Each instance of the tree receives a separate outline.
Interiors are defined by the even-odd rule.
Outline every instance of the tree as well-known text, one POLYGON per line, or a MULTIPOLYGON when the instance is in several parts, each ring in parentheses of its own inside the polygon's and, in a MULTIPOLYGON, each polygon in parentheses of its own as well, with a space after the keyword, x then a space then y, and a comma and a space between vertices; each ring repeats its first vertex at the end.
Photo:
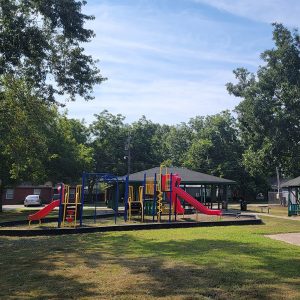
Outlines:
POLYGON ((54 103, 57 95, 68 95, 71 100, 75 100, 76 94, 87 100, 92 98, 91 93, 94 85, 106 80, 100 74, 92 57, 84 53, 83 43, 89 42, 94 35, 93 31, 84 28, 85 22, 95 17, 86 15, 81 12, 82 7, 87 1, 63 0, 50 0, 46 1, 36 0, 0 0, 0 76, 10 74, 17 78, 30 82, 38 96, 54 103))
MULTIPOLYGON (((31 88, 28 83, 22 80, 16 80, 10 76, 1 80, 0 105, 0 165, 0 179, 2 179, 0 198, 2 198, 2 191, 6 185, 15 183, 21 180, 30 180, 35 181, 45 179, 45 171, 43 162, 46 158, 47 154, 47 142, 45 134, 45 130, 47 130, 47 124, 51 122, 53 114, 52 106, 47 105, 30 92, 31 88)), ((2 207, 0 204, 0 212, 2 207)))
POLYGON ((67 181, 79 179, 83 169, 92 167, 93 163, 92 149, 85 143, 87 137, 84 138, 84 133, 87 129, 83 127, 84 125, 78 121, 74 120, 68 120, 66 116, 59 114, 56 105, 51 105, 47 104, 41 99, 37 98, 35 94, 30 92, 31 88, 25 81, 18 80, 12 79, 2 82, 2 93, 0 93, 3 97, 0 102, 0 128, 1 138, 0 142, 1 174, 4 180, 4 184, 10 184, 24 180, 36 183, 41 183, 45 180, 58 180, 67 181), (81 135, 77 129, 80 125, 81 135))
POLYGON ((164 146, 165 150, 164 151, 167 155, 168 162, 172 165, 177 166, 182 166, 186 158, 186 154, 192 142, 193 138, 193 131, 189 125, 185 123, 181 123, 181 124, 171 127, 169 131, 165 136, 164 146))
MULTIPOLYGON (((101 75, 92 57, 85 54, 83 44, 89 42, 94 36, 93 31, 84 28, 85 22, 94 18, 81 13, 81 8, 87 1, 66 0, 62 1, 56 0, 43 1, 39 0, 0 0, 0 102, 0 130, 1 134, 0 147, 1 164, 0 168, 2 183, 0 191, 0 200, 4 186, 22 180, 40 181, 48 175, 49 168, 54 175, 53 165, 55 161, 74 158, 77 167, 90 164, 91 151, 82 143, 75 143, 80 136, 72 136, 72 130, 77 130, 76 126, 69 130, 66 120, 61 119, 53 103, 58 104, 61 99, 75 100, 76 95, 88 100, 92 98, 93 86, 105 80, 101 75), (50 138, 52 144, 49 144, 48 134, 52 134, 51 129, 56 128, 62 143, 48 156, 49 150, 55 143, 56 139, 50 138), (59 123, 66 128, 65 132, 60 132, 60 127, 55 127, 59 123), (64 149, 69 151, 56 153, 64 149)), ((78 175, 77 169, 72 175, 70 170, 67 179, 78 175)), ((65 178, 66 173, 62 172, 60 177, 65 178)), ((61 165, 65 164, 57 164, 56 173, 61 165)))
POLYGON ((133 123, 130 127, 131 142, 132 148, 132 171, 135 172, 147 169, 159 165, 163 161, 161 149, 162 149, 163 139, 161 135, 163 135, 166 128, 162 129, 161 125, 148 120, 143 115, 138 121, 133 123))
POLYGON ((47 124, 51 123, 54 114, 52 105, 50 107, 30 93, 30 88, 25 81, 5 78, 7 79, 2 81, 2 89, 0 95, 0 131, 1 135, 0 144, 1 168, 1 175, 4 184, 16 180, 36 180, 45 177, 45 171, 42 163, 47 154, 47 141, 45 135, 47 128, 47 124))
POLYGON ((46 160, 44 162, 48 180, 55 182, 59 181, 71 183, 76 183, 80 180, 83 170, 92 171, 94 166, 93 149, 87 143, 88 135, 87 128, 80 121, 72 119, 68 119, 66 115, 61 115, 57 113, 48 131, 47 136, 48 155, 46 160))
POLYGON ((243 157, 243 163, 252 176, 260 176, 264 178, 274 175, 276 166, 280 166, 284 174, 293 176, 299 175, 300 167, 299 155, 300 147, 300 71, 300 40, 297 30, 291 32, 281 24, 274 23, 273 38, 275 44, 275 48, 265 51, 260 55, 265 64, 259 67, 257 73, 253 74, 243 68, 236 69, 234 72, 238 82, 236 84, 228 83, 227 86, 229 93, 241 98, 242 100, 236 109, 238 116, 238 123, 245 150, 243 157))
POLYGON ((198 117, 190 120, 190 124, 194 131, 194 137, 186 155, 185 165, 193 169, 218 176, 231 178, 232 179, 238 179, 237 174, 240 173, 242 150, 240 142, 238 139, 238 133, 236 127, 235 119, 231 115, 229 111, 225 111, 221 113, 203 118, 198 117))
POLYGON ((120 114, 114 115, 109 113, 106 109, 99 114, 95 114, 96 120, 91 124, 90 128, 92 136, 92 141, 91 145, 94 149, 95 171, 100 172, 105 172, 118 174, 123 176, 126 172, 126 162, 124 159, 124 150, 126 139, 128 135, 128 128, 125 126, 124 121, 125 117, 120 114))

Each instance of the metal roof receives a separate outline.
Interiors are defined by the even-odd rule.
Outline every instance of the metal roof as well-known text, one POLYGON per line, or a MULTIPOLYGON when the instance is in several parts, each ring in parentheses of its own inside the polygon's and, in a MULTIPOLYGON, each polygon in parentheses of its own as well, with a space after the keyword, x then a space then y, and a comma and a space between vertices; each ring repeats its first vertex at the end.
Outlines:
POLYGON ((284 183, 285 184, 281 184, 281 187, 300 187, 300 176, 298 177, 297 177, 284 183))
MULTIPOLYGON (((235 181, 210 175, 198 172, 182 167, 169 167, 171 168, 167 168, 168 173, 177 174, 181 177, 181 183, 184 184, 236 184, 236 182, 235 181)), ((154 177, 155 173, 158 174, 160 173, 160 169, 159 167, 156 167, 131 174, 130 173, 129 180, 131 182, 142 182, 144 179, 144 175, 145 173, 147 177, 154 177)), ((125 176, 121 178, 125 180, 125 176)))

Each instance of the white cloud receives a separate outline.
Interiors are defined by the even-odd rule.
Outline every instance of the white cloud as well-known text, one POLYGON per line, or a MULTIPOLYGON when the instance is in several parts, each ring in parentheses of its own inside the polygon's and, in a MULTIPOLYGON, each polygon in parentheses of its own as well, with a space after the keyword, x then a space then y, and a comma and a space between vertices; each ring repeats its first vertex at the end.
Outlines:
POLYGON ((247 18, 252 20, 265 22, 268 23, 277 22, 286 24, 288 26, 300 26, 300 21, 299 17, 300 13, 300 4, 299 0, 232 0, 194 0, 195 2, 208 4, 209 5, 228 12, 232 14, 247 18))
MULTIPOLYGON (((90 102, 78 101, 66 104, 71 117, 84 118, 89 123, 94 119, 92 115, 106 109, 115 114, 120 113, 126 116, 129 123, 144 115, 156 122, 173 124, 185 121, 196 115, 214 114, 226 109, 233 109, 239 100, 229 96, 225 87, 225 83, 233 80, 232 70, 237 67, 242 66, 255 69, 259 63, 259 53, 266 48, 265 35, 260 34, 260 28, 246 28, 230 22, 207 16, 204 11, 195 12, 184 6, 188 1, 182 1, 182 10, 174 10, 162 11, 154 7, 152 11, 144 7, 127 5, 113 5, 110 1, 97 1, 96 5, 87 5, 88 12, 96 15, 96 20, 87 24, 96 31, 96 38, 90 43, 85 46, 88 53, 100 60, 99 67, 103 76, 108 77, 108 81, 95 88, 95 100, 90 102)), ((226 8, 217 5, 217 1, 210 2, 221 10, 226 8)))
POLYGON ((99 113, 106 108, 113 114, 121 113, 127 117, 126 121, 131 122, 135 121, 143 115, 155 122, 173 124, 187 121, 196 115, 201 115, 214 114, 226 109, 233 109, 239 100, 234 99, 225 92, 225 84, 227 78, 232 79, 232 75, 225 72, 211 72, 207 71, 207 78, 201 81, 193 81, 182 79, 174 80, 158 79, 143 85, 129 81, 119 81, 115 80, 110 87, 102 87, 101 96, 90 102, 78 101, 68 105, 69 109, 69 114, 71 117, 84 118, 89 123, 94 119, 92 114, 88 114, 88 112, 99 113))

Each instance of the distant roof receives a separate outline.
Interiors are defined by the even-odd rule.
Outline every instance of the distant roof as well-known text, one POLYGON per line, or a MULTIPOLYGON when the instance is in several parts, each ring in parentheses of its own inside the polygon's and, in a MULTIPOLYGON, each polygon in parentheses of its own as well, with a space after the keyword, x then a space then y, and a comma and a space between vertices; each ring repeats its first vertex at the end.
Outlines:
POLYGON ((298 177, 297 177, 288 181, 281 185, 283 187, 300 187, 300 176, 298 177))
MULTIPOLYGON (((168 173, 177 174, 181 177, 181 183, 186 184, 236 184, 236 182, 235 181, 210 175, 190 170, 186 168, 180 167, 169 167, 171 168, 166 168, 168 169, 168 173)), ((154 177, 155 173, 158 174, 160 173, 160 169, 159 167, 156 167, 131 174, 130 173, 129 180, 131 182, 142 182, 144 179, 144 175, 145 173, 147 177, 154 177)))
MULTIPOLYGON (((268 183, 269 183, 272 189, 276 189, 277 191, 278 185, 277 179, 276 177, 272 177, 268 179, 268 183)), ((291 180, 293 178, 280 178, 280 188, 285 187, 285 183, 291 180)))

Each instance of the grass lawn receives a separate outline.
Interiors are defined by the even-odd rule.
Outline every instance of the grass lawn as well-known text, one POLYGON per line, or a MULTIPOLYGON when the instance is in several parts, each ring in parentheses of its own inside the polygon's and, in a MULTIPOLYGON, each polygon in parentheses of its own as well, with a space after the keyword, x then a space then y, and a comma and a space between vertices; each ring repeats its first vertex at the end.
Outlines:
POLYGON ((185 229, 141 231, 106 233, 102 233, 62 236, 22 238, 0 237, 0 299, 7 299, 111 299, 272 299, 300 299, 300 247, 269 239, 264 234, 300 231, 300 222, 264 217, 265 225, 254 226, 197 228, 185 229))

